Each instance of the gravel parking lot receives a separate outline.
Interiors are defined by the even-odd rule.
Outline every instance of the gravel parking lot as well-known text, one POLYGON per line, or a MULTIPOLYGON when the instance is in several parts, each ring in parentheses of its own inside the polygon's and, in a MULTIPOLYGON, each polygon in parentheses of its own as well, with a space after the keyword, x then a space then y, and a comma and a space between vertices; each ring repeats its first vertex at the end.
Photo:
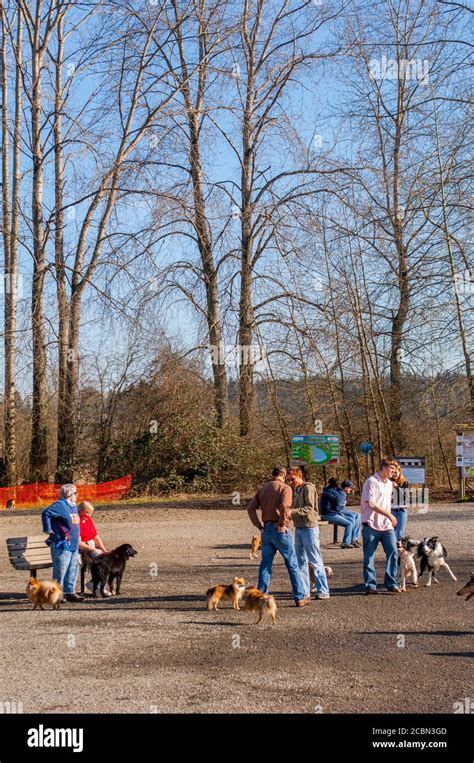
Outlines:
POLYGON ((249 560, 249 544, 253 529, 245 511, 150 507, 132 507, 96 512, 95 521, 109 548, 130 541, 139 553, 128 564, 120 596, 106 600, 89 598, 81 604, 65 604, 60 611, 33 611, 25 596, 26 573, 15 571, 9 564, 4 540, 10 536, 40 533, 40 516, 0 514, 0 702, 20 702, 24 712, 290 712, 451 713, 454 703, 472 696, 472 604, 455 594, 468 577, 472 566, 474 514, 469 504, 434 504, 427 514, 411 515, 408 528, 413 537, 438 534, 448 550, 448 560, 459 582, 455 583, 443 572, 438 587, 413 589, 399 595, 364 596, 362 586, 362 551, 331 546, 332 527, 321 528, 325 563, 333 567, 330 601, 316 601, 304 610, 295 609, 283 560, 277 556, 272 584, 279 608, 276 626, 254 626, 255 614, 233 611, 226 603, 218 613, 205 611, 205 592, 209 585, 229 582, 238 574, 256 584, 258 561, 249 560))

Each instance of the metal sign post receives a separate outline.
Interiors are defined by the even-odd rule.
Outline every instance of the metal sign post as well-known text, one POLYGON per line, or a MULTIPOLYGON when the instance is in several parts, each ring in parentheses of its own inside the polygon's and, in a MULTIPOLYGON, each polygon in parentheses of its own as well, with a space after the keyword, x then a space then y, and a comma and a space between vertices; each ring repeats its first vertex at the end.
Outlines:
POLYGON ((362 442, 360 445, 360 452, 365 455, 365 466, 366 480, 369 476, 369 456, 373 450, 373 443, 369 442, 362 442))

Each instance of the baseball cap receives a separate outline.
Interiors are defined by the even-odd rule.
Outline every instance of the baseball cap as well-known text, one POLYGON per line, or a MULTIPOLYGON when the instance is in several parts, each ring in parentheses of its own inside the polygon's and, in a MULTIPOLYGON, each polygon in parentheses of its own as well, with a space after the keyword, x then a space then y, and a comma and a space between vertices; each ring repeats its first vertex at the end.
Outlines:
POLYGON ((345 480, 341 482, 341 488, 352 488, 354 487, 353 483, 349 480, 345 480))

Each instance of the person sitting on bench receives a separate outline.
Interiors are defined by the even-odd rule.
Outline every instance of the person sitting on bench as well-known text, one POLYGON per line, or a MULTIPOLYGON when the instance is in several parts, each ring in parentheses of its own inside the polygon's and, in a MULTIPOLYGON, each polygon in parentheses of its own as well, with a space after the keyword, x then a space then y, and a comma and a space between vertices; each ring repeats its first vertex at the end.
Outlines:
POLYGON ((347 508, 347 497, 354 489, 353 483, 349 480, 343 480, 338 489, 340 499, 339 514, 352 520, 354 524, 354 529, 351 541, 352 545, 357 548, 363 547, 359 540, 361 529, 361 515, 357 511, 347 508))
MULTIPOLYGON (((90 502, 85 501, 80 503, 78 507, 80 522, 80 537, 79 550, 82 558, 81 575, 81 586, 84 585, 85 572, 90 560, 91 561, 107 551, 105 546, 97 532, 92 516, 95 510, 93 506, 90 502), (86 567, 83 566, 86 561, 87 563, 86 567), (89 560, 85 557, 89 557, 89 560)), ((92 590, 94 586, 91 579, 85 586, 87 589, 92 590)), ((104 587, 104 594, 111 595, 108 587, 104 587)))
POLYGON ((94 510, 93 506, 90 502, 84 501, 78 505, 78 509, 80 521, 80 539, 79 548, 81 553, 87 552, 93 559, 103 553, 107 553, 107 550, 96 530, 92 517, 94 510))
POLYGON ((352 540, 355 530, 354 521, 351 517, 342 515, 339 511, 341 507, 341 496, 339 492, 339 483, 336 477, 331 477, 328 481, 327 485, 323 490, 321 494, 320 505, 320 511, 322 518, 332 524, 340 526, 344 528, 344 534, 341 549, 354 548, 352 540))

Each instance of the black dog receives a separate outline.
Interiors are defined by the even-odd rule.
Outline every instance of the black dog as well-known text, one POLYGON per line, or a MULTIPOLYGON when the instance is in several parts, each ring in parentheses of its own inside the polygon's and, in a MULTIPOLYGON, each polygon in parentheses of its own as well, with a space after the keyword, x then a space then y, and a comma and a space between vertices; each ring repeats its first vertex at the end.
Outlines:
POLYGON ((115 580, 115 594, 119 595, 122 577, 125 569, 127 560, 138 553, 130 544, 123 544, 112 551, 103 554, 92 561, 91 568, 93 587, 93 595, 97 597, 99 586, 102 597, 108 596, 103 590, 107 581, 111 595, 113 592, 112 585, 115 580))
POLYGON ((85 578, 87 570, 90 568, 93 561, 93 559, 87 551, 81 550, 79 555, 80 565, 80 593, 84 595, 85 589, 85 578))

